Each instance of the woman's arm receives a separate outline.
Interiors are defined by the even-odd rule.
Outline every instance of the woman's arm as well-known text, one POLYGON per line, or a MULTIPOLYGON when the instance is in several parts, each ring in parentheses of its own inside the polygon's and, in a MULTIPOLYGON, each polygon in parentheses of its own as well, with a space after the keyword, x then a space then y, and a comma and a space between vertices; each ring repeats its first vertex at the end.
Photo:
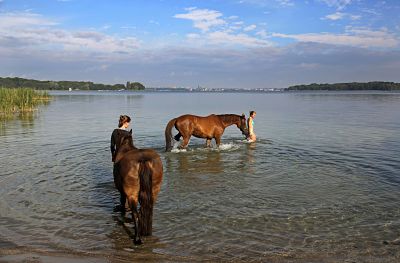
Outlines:
POLYGON ((112 160, 114 163, 115 152, 116 148, 115 150, 115 134, 116 134, 115 130, 114 130, 111 136, 110 144, 110 148, 112 156, 112 160))

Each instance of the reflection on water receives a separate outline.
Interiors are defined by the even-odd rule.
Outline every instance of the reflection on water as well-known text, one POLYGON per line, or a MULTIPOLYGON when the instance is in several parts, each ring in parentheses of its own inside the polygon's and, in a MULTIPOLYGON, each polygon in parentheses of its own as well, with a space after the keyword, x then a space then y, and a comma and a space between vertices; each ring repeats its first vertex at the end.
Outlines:
POLYGON ((46 251, 89 253, 118 262, 139 261, 215 261, 320 262, 371 261, 396 262, 400 256, 396 241, 400 236, 399 205, 400 167, 398 160, 400 145, 399 95, 355 94, 200 94, 57 92, 54 101, 39 112, 29 116, 2 121, 0 132, 0 238, 0 254, 9 248, 18 246, 46 251), (134 246, 129 233, 133 229, 130 220, 112 212, 119 196, 113 185, 111 157, 109 151, 109 138, 121 113, 133 116, 132 126, 135 136, 135 145, 142 148, 153 148, 160 153, 164 166, 164 180, 154 211, 153 236, 146 238, 143 246, 134 246), (164 128, 171 117, 190 112, 205 115, 212 113, 247 112, 249 108, 257 110, 257 143, 247 143, 236 128, 226 130, 222 138, 222 147, 210 149, 203 148, 204 141, 193 142, 188 152, 164 153, 164 128))
POLYGON ((40 113, 36 111, 31 111, 33 112, 23 112, 15 114, 5 115, 1 115, 0 113, 0 136, 4 136, 9 131, 14 133, 16 129, 29 130, 30 130, 34 128, 34 120, 38 117, 40 113))
POLYGON ((30 111, 14 113, 7 113, 9 114, 0 113, 0 136, 4 136, 9 131, 14 133, 16 129, 29 130, 34 129, 34 120, 40 116, 41 112, 45 111, 50 104, 52 100, 43 100, 37 109, 30 111))
POLYGON ((223 172, 223 163, 221 159, 221 154, 219 151, 215 151, 204 148, 205 149, 188 152, 182 152, 175 154, 173 153, 165 155, 166 168, 168 172, 172 172, 172 173, 177 171, 182 174, 190 174, 195 176, 199 174, 217 174, 223 172))
POLYGON ((244 160, 243 163, 247 165, 246 166, 249 174, 250 173, 252 174, 254 173, 256 169, 254 169, 256 165, 256 159, 255 154, 257 143, 258 142, 254 142, 252 143, 248 143, 247 147, 246 151, 247 150, 246 154, 243 156, 247 157, 247 160, 244 160))

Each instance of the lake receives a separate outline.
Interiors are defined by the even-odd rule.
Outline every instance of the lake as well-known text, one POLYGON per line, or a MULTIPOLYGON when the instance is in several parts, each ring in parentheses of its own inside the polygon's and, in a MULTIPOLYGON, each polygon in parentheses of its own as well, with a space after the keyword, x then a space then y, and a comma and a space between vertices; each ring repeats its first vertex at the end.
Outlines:
POLYGON ((33 253, 41 255, 78 255, 89 261, 122 262, 146 260, 150 262, 236 261, 301 262, 395 262, 400 259, 400 117, 400 92, 315 92, 271 93, 213 93, 53 91, 54 99, 35 113, 1 121, 0 136, 0 260, 8 261, 10 255, 33 253), (117 127, 119 114, 131 115, 135 146, 142 148, 152 148, 160 153, 164 166, 163 184, 154 211, 153 236, 145 238, 143 246, 135 246, 120 222, 120 215, 112 210, 120 200, 113 183, 111 155, 109 147, 111 132, 117 127), (232 126, 225 130, 220 148, 204 149, 205 140, 192 138, 187 151, 165 152, 164 128, 170 119, 187 113, 202 115, 231 113, 248 115, 249 110, 256 110, 255 129, 258 139, 256 143, 246 143, 239 130, 232 126))

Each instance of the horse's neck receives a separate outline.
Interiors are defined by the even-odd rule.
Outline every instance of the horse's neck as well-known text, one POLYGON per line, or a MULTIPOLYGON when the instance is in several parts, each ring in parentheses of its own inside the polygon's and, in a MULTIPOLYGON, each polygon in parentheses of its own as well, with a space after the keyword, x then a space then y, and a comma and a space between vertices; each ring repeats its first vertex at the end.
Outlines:
POLYGON ((137 150, 137 148, 133 145, 125 145, 121 146, 117 151, 116 154, 115 162, 117 162, 122 159, 124 155, 128 152, 132 151, 133 150, 137 150))
POLYGON ((228 115, 218 115, 224 126, 224 128, 225 128, 232 125, 237 123, 238 122, 236 117, 234 116, 236 115, 230 115, 226 114, 228 115))

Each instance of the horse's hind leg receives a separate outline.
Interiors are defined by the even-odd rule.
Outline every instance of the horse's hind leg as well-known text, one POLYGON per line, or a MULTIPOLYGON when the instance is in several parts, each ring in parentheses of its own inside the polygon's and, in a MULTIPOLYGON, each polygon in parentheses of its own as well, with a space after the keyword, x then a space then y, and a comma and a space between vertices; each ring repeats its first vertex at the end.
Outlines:
POLYGON ((181 136, 183 135, 179 132, 179 133, 174 136, 174 139, 177 141, 179 141, 181 136))
POLYGON ((128 202, 131 209, 133 222, 134 222, 134 228, 135 232, 134 239, 134 244, 138 245, 142 244, 141 238, 140 235, 138 228, 138 224, 139 216, 137 209, 138 203, 138 198, 136 197, 131 196, 129 197, 128 198, 128 202))
POLYGON ((179 148, 183 149, 187 148, 188 144, 189 144, 190 136, 183 136, 183 141, 181 145, 180 144, 179 148))
POLYGON ((126 200, 126 195, 123 193, 121 193, 120 196, 120 213, 121 211, 124 215, 126 208, 125 209, 126 200))

